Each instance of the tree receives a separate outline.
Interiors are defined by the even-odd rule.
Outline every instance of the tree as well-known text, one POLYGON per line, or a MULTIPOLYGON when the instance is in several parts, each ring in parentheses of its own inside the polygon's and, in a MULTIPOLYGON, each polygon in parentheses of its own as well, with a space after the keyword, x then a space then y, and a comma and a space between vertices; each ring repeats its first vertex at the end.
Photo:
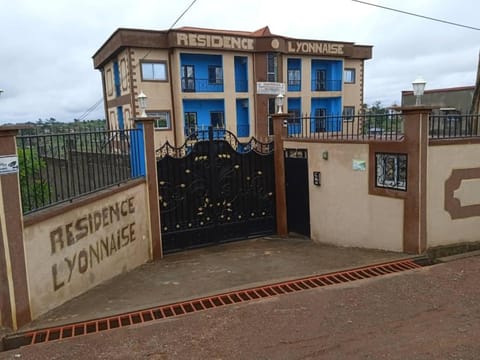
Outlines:
POLYGON ((26 148, 18 148, 19 168, 20 186, 22 202, 22 207, 24 213, 47 204, 50 197, 50 188, 47 181, 43 175, 43 171, 46 167, 45 161, 40 158, 34 149, 26 148))

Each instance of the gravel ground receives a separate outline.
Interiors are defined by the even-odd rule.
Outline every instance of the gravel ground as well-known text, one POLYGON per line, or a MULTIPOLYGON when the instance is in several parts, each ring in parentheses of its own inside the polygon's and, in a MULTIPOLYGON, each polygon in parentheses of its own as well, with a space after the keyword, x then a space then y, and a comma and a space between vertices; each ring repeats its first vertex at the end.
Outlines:
POLYGON ((480 288, 477 283, 480 278, 480 257, 472 257, 434 266, 372 279, 304 291, 210 310, 161 321, 66 340, 31 346, 0 353, 0 359, 165 359, 410 359, 480 359, 480 288))

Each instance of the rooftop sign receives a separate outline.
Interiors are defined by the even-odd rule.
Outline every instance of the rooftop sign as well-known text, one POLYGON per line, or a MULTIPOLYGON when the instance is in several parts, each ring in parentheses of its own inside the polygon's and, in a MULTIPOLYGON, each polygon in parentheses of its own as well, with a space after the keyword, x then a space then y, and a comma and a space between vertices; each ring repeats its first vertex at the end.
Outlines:
POLYGON ((237 36, 223 35, 215 35, 195 33, 176 33, 176 45, 183 47, 194 47, 211 48, 247 50, 254 50, 254 39, 237 36))
POLYGON ((344 44, 332 43, 321 42, 311 41, 288 41, 287 45, 288 47, 288 52, 293 53, 304 53, 324 55, 344 55, 344 44))

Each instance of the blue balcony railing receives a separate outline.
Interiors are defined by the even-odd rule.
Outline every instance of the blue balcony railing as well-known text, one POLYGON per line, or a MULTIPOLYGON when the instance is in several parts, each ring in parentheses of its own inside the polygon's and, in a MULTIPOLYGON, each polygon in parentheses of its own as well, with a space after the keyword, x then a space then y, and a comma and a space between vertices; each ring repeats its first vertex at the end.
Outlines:
POLYGON ((182 77, 182 92, 224 92, 224 86, 223 82, 221 83, 212 83, 207 79, 192 78, 182 77))
POLYGON ((311 83, 311 90, 314 91, 341 91, 342 89, 342 81, 340 80, 325 80, 313 79, 311 83))

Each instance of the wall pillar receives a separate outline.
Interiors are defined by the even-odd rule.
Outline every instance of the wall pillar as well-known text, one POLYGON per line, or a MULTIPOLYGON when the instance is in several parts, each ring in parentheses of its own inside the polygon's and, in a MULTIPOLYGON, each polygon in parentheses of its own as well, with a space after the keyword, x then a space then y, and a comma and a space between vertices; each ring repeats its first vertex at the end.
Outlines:
POLYGON ((284 124, 288 117, 288 114, 272 114, 274 133, 274 158, 275 180, 275 193, 276 213, 277 235, 284 236, 288 235, 287 218, 287 213, 285 175, 285 169, 284 148, 283 144, 284 140, 287 136, 287 128, 284 124))
POLYGON ((401 108, 404 120, 405 146, 408 153, 407 176, 407 195, 405 199, 404 210, 404 252, 408 253, 421 254, 426 250, 427 246, 427 167, 429 116, 433 108, 429 106, 411 106, 401 108))
MULTIPOLYGON (((1 168, 0 169, 0 325, 15 329, 31 321, 31 317, 23 238, 23 218, 18 170, 1 168)), ((19 127, 9 126, 0 126, 0 163, 8 162, 6 157, 17 157, 16 137, 19 127)))
POLYGON ((147 196, 149 204, 149 217, 152 253, 153 260, 161 259, 163 256, 161 234, 159 198, 157 175, 157 171, 155 151, 154 134, 154 118, 148 117, 143 118, 136 118, 135 121, 137 127, 143 129, 144 143, 145 165, 147 185, 148 192, 147 196))

